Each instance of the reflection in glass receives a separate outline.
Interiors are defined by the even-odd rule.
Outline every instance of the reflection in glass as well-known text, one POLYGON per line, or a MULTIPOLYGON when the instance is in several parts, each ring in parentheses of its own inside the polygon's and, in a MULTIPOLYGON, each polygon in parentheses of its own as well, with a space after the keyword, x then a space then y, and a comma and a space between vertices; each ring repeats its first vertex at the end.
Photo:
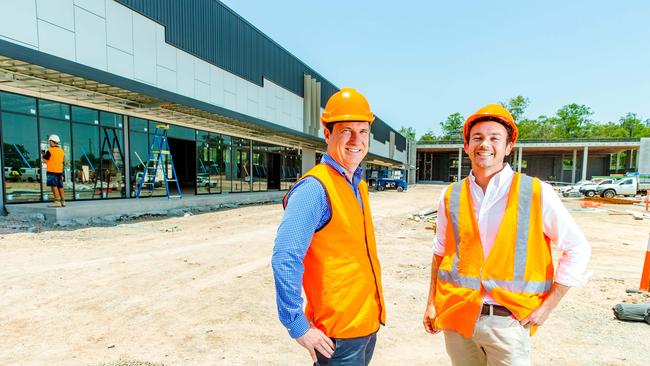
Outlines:
POLYGON ((267 148, 266 144, 257 141, 253 141, 252 163, 253 183, 252 191, 267 191, 268 169, 268 155, 267 148))
POLYGON ((219 135, 202 131, 198 131, 197 136, 197 194, 214 193, 221 193, 221 187, 223 167, 222 157, 219 135))
POLYGON ((290 189, 293 184, 300 178, 301 174, 301 166, 302 164, 301 157, 298 150, 290 148, 285 148, 282 158, 282 168, 281 189, 286 190, 290 189))
POLYGON ((14 112, 23 114, 36 116, 37 113, 36 108, 36 100, 35 98, 19 95, 8 93, 0 93, 0 108, 5 112, 14 112))
POLYGON ((50 118, 67 121, 71 120, 70 119, 70 106, 67 104, 41 99, 39 101, 39 108, 38 113, 41 118, 45 117, 50 118))
POLYGON ((99 178, 99 183, 95 188, 95 194, 99 195, 103 198, 114 197, 125 197, 124 156, 123 147, 123 130, 118 128, 103 127, 103 125, 100 130, 101 138, 99 166, 100 175, 99 178))
POLYGON ((230 174, 231 178, 230 182, 231 186, 231 192, 247 192, 251 190, 251 181, 252 177, 250 173, 251 164, 250 155, 250 144, 249 140, 236 138, 232 138, 233 143, 232 150, 232 161, 230 174))
MULTIPOLYGON (((3 141, 4 171, 6 194, 7 202, 39 201, 41 193, 40 183, 41 178, 40 159, 40 152, 38 144, 37 121, 35 116, 3 112, 1 116, 2 121, 3 141)), ((2 94, 3 108, 7 94, 2 94)), ((27 103, 23 98, 20 103, 27 103)))
POLYGON ((99 127, 93 124, 77 123, 73 123, 73 141, 74 165, 75 199, 90 199, 102 197, 102 192, 97 180, 100 173, 99 150, 99 127), (95 188, 99 189, 97 192, 95 188))

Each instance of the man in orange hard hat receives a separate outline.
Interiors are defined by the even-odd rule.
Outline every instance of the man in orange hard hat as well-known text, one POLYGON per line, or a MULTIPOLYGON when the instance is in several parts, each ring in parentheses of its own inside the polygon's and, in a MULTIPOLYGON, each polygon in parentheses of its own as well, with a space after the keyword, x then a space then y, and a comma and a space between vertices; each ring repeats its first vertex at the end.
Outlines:
POLYGON ((444 330, 446 347, 453 365, 531 365, 530 336, 542 325, 570 287, 585 284, 588 277, 585 273, 591 250, 587 241, 551 186, 537 179, 513 171, 503 159, 510 154, 518 135, 517 127, 510 113, 500 105, 490 104, 480 109, 466 120, 463 131, 465 151, 471 161, 472 169, 468 177, 447 187, 440 199, 437 231, 432 262, 430 289, 423 321, 425 331, 434 334, 444 330), (554 271, 550 245, 552 241, 563 252, 556 272, 554 271))
POLYGON ((329 98, 321 118, 327 149, 320 163, 306 173, 288 192, 283 201, 285 212, 277 232, 272 260, 276 289, 279 318, 292 337, 309 352, 316 365, 368 365, 373 354, 378 328, 386 322, 379 263, 377 256, 373 225, 368 202, 368 186, 362 179, 361 163, 368 151, 370 130, 374 117, 366 98, 353 88, 343 88, 329 98), (301 286, 308 300, 304 312, 302 308, 301 286))

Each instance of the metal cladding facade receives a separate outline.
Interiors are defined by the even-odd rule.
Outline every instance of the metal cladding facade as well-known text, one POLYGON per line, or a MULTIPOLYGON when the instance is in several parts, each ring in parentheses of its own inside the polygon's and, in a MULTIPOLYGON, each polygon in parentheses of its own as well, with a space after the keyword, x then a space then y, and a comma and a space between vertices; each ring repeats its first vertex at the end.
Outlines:
MULTIPOLYGON (((222 3, 214 0, 192 0, 188 1, 166 0, 115 0, 120 3, 164 26, 166 42, 175 47, 261 86, 265 78, 302 97, 304 93, 303 75, 307 74, 317 78, 321 83, 321 106, 324 106, 328 98, 339 89, 222 3)), ((395 148, 403 153, 406 148, 406 138, 377 117, 371 129, 375 140, 385 143, 389 141, 391 131, 395 132, 395 148)))

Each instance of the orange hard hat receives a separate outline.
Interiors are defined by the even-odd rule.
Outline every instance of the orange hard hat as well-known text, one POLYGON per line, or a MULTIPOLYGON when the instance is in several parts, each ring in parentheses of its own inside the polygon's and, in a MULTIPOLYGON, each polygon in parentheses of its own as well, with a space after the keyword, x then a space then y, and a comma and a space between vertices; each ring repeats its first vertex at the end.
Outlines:
POLYGON ((368 102, 364 96, 353 88, 342 88, 328 99, 323 113, 321 117, 321 122, 325 127, 327 123, 346 122, 369 122, 371 125, 375 117, 371 110, 368 102))
POLYGON ((486 121, 493 121, 498 122, 511 129, 511 141, 513 144, 517 140, 518 134, 518 129, 511 114, 502 106, 498 104, 488 104, 475 112, 475 113, 468 117, 464 125, 463 134, 466 143, 468 142, 470 130, 474 122, 483 120, 486 121))

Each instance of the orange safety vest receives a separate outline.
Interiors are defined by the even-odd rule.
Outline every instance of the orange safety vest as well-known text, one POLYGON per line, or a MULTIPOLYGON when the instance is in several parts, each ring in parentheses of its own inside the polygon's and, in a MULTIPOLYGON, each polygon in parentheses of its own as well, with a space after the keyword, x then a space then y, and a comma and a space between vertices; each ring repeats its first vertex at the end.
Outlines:
MULTIPOLYGON (((328 336, 334 338, 355 338, 369 335, 377 331, 381 325, 385 324, 385 309, 383 297, 379 262, 377 256, 373 225, 368 203, 368 187, 364 180, 359 183, 359 188, 363 210, 345 177, 326 164, 318 164, 301 178, 314 177, 320 182, 326 191, 331 211, 331 218, 325 226, 315 232, 304 260, 303 286, 307 300, 305 315, 310 322, 328 336)), ((285 208, 290 194, 286 194, 283 203, 285 208)))
POLYGON ((60 147, 56 146, 48 149, 50 156, 46 161, 46 167, 47 167, 46 171, 52 173, 63 173, 64 151, 60 147))
POLYGON ((515 173, 512 182, 504 215, 492 249, 486 259, 484 255, 472 201, 468 179, 454 184, 446 191, 445 202, 447 221, 445 255, 439 267, 436 287, 435 306, 437 314, 436 327, 455 331, 467 338, 472 337, 475 324, 481 312, 484 294, 489 294, 497 302, 511 311, 518 320, 525 318, 540 305, 551 289, 554 275, 550 241, 543 231, 541 195, 541 182, 537 179, 515 173))

